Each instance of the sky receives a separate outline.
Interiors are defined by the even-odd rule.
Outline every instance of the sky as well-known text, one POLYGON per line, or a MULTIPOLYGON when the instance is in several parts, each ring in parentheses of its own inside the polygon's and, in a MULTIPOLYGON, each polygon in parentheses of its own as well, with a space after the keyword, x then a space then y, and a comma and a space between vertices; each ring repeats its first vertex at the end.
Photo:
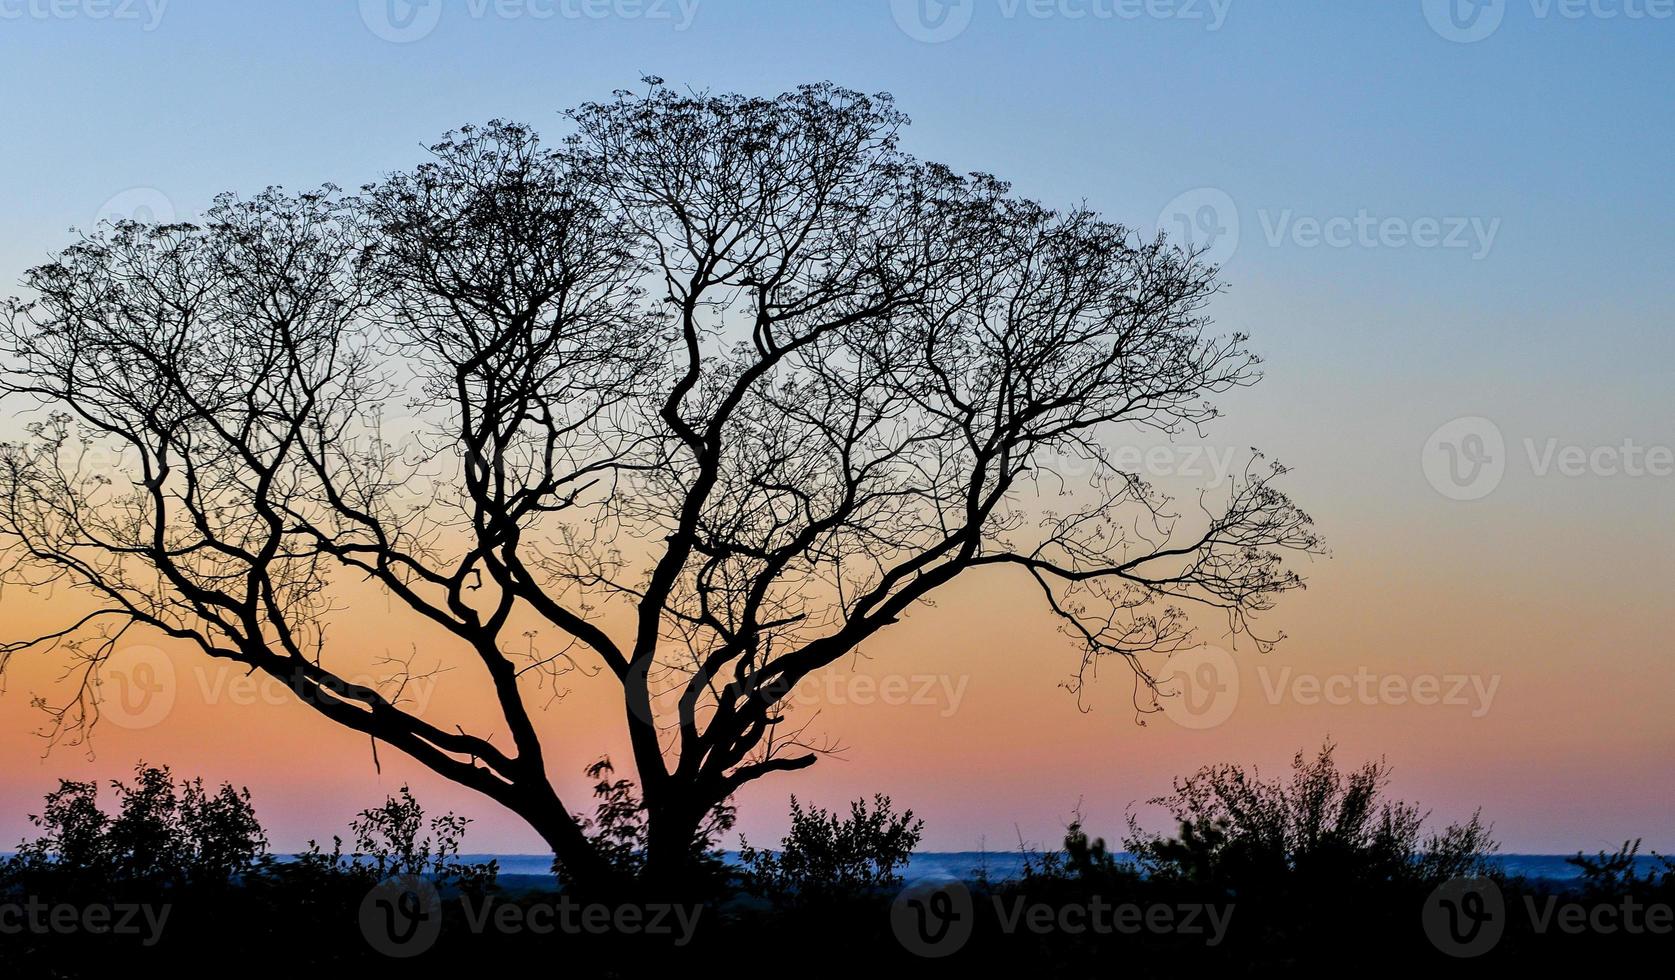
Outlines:
MULTIPOLYGON (((904 146, 918 156, 1006 177, 1019 192, 1055 205, 1086 204, 1138 229, 1159 228, 1210 249, 1230 287, 1210 311, 1222 328, 1247 332, 1266 361, 1263 383, 1220 400, 1226 414, 1204 438, 1138 460, 1153 478, 1214 487, 1234 455, 1255 447, 1294 468, 1286 488, 1314 517, 1332 550, 1261 624, 1288 636, 1272 653, 1221 649, 1213 628, 1182 682, 1205 681, 1193 703, 1137 725, 1126 669, 1112 664, 1079 700, 1060 688, 1078 658, 1021 582, 994 576, 960 583, 800 698, 847 751, 806 771, 763 780, 740 797, 741 829, 759 844, 784 832, 787 794, 828 807, 880 791, 927 819, 926 847, 944 850, 1054 843, 1078 808, 1092 832, 1115 836, 1179 775, 1224 760, 1281 773, 1293 753, 1335 738, 1343 762, 1386 757, 1396 793, 1451 821, 1480 808, 1509 852, 1591 852, 1636 837, 1675 847, 1675 660, 1669 656, 1675 617, 1675 408, 1675 224, 1675 5, 1663 0, 1394 0, 1377 3, 1229 0, 810 0, 366 0, 0 0, 0 292, 100 217, 197 215, 218 191, 360 183, 422 161, 424 146, 457 125, 506 117, 561 135, 560 111, 656 74, 675 86, 770 95, 816 79, 894 95, 913 121, 904 146)), ((475 818, 469 851, 536 852, 539 839, 498 807, 382 753, 286 699, 171 650, 126 651, 130 682, 166 678, 169 703, 100 729, 92 748, 44 750, 30 697, 62 695, 54 662, 19 658, 0 698, 0 850, 29 831, 24 815, 59 778, 111 778, 142 760, 248 786, 279 850, 342 832, 350 815, 410 780, 422 801, 475 818)), ((582 678, 542 716, 555 776, 577 805, 587 762, 615 750, 614 713, 582 678)), ((14 591, 0 597, 0 625, 33 620, 43 605, 14 591)), ((440 689, 428 711, 470 710, 470 699, 440 689)), ((346 633, 376 643, 380 617, 368 614, 346 633)))

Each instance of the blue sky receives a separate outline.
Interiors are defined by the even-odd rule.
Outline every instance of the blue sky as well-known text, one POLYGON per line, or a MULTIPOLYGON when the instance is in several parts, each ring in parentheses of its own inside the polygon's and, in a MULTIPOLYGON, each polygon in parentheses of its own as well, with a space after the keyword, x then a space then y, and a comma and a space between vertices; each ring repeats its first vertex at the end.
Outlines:
MULTIPOLYGON (((0 195, 10 232, 0 244, 0 276, 8 280, 113 196, 132 187, 156 188, 183 214, 198 210, 214 191, 335 181, 349 185, 414 161, 422 143, 456 124, 502 115, 558 130, 557 110, 653 73, 683 85, 768 93, 814 78, 894 93, 916 121, 910 146, 958 167, 991 170, 1051 203, 1084 200, 1122 220, 1148 227, 1177 194, 1204 186, 1224 190, 1244 220, 1228 278, 1255 304, 1271 289, 1316 308, 1351 301, 1414 319, 1493 312, 1450 341, 1464 355, 1534 340, 1569 348, 1579 340, 1566 317, 1600 314, 1606 339, 1657 344, 1655 320, 1669 309, 1670 213, 1675 101, 1669 98, 1675 22, 1658 0, 1503 0, 1499 29, 1475 43, 1451 43, 1430 26, 1422 0, 1377 3, 1166 0, 968 0, 949 9, 968 26, 949 40, 925 44, 898 25, 931 0, 832 0, 434 0, 434 27, 410 43, 388 42, 390 10, 425 20, 426 5, 397 0, 304 0, 282 3, 210 0, 119 0, 0 0, 0 75, 9 148, 0 161, 0 195), (1302 257, 1285 220, 1362 215, 1375 219, 1480 218, 1500 225, 1487 259, 1473 249, 1316 246, 1302 257)), ((1295 336, 1308 348, 1338 343, 1330 316, 1295 336)), ((1593 338, 1572 352, 1585 358, 1600 347, 1593 338)))
MULTIPOLYGON (((1233 398, 1217 444, 1261 447, 1299 468, 1291 490, 1316 515, 1336 554, 1285 627, 1304 665, 1343 654, 1397 671, 1415 621, 1427 656, 1509 674, 1501 709, 1477 730, 1389 713, 1364 730, 1370 747, 1403 730, 1419 766, 1480 731, 1501 776, 1482 787, 1465 770, 1420 782, 1443 802, 1515 813, 1552 793, 1513 789, 1520 774, 1543 771, 1542 725, 1576 725, 1561 761, 1568 772, 1607 772, 1550 820, 1513 818, 1513 849, 1563 849, 1653 833, 1671 798, 1670 726, 1621 723, 1668 714, 1670 613, 1662 612, 1675 571, 1675 478, 1551 477, 1525 460, 1525 444, 1675 446, 1675 222, 1675 0, 904 0, 432 0, 441 6, 380 0, 0 0, 0 217, 0 280, 8 284, 106 209, 163 208, 190 217, 218 191, 360 183, 420 161, 423 146, 451 127, 501 117, 562 133, 560 110, 655 74, 675 85, 768 94, 814 79, 893 94, 914 120, 905 144, 920 156, 999 175, 1049 204, 1086 203, 1140 229, 1188 213, 1195 227, 1220 230, 1229 291, 1214 312, 1225 326, 1249 331, 1269 361, 1269 380, 1233 398), (1461 416, 1492 419, 1509 446, 1506 483, 1484 501, 1462 502, 1433 491, 1420 460, 1429 433, 1461 416)), ((1264 749, 1276 760, 1319 738, 1321 722, 1304 718, 1264 749)), ((965 824, 933 844, 969 846, 965 824)), ((1339 719, 1351 749, 1360 728, 1339 719)))

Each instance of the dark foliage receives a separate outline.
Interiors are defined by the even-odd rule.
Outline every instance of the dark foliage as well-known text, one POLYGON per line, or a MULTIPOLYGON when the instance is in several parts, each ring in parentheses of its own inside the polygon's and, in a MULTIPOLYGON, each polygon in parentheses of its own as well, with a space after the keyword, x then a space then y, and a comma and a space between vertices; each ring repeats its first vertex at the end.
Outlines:
POLYGON ((247 791, 225 784, 211 793, 200 779, 176 781, 168 768, 141 764, 131 781, 113 781, 115 812, 100 808, 98 784, 65 780, 46 797, 42 812, 30 818, 41 834, 19 844, 15 854, 0 865, 0 903, 36 903, 46 907, 145 906, 168 921, 149 946, 144 938, 22 932, 0 936, 0 967, 13 968, 15 976, 82 975, 139 953, 233 962, 255 944, 271 944, 287 962, 309 964, 361 958, 367 951, 356 927, 356 909, 368 890, 390 875, 421 874, 453 893, 481 896, 496 888, 496 863, 466 864, 457 859, 467 820, 448 813, 426 821, 423 808, 407 787, 350 821, 355 848, 346 854, 340 837, 328 853, 315 844, 288 861, 272 855, 247 791))
POLYGON ((1425 835, 1426 814, 1413 805, 1384 798, 1391 768, 1381 760, 1348 772, 1340 770, 1334 759, 1335 746, 1328 741, 1312 759, 1300 752, 1293 758, 1290 780, 1263 780, 1257 773, 1235 765, 1213 765, 1177 782, 1173 793, 1150 802, 1164 806, 1179 824, 1177 837, 1146 833, 1131 819, 1126 846, 1145 876, 1233 891, 1252 892, 1298 884, 1311 888, 1437 882, 1450 878, 1488 873, 1485 857, 1499 849, 1478 816, 1425 835))
POLYGON ((38 838, 21 843, 0 872, 0 881, 13 884, 42 880, 73 869, 78 890, 94 893, 116 889, 164 890, 191 887, 206 889, 221 887, 260 866, 267 855, 267 840, 252 808, 248 792, 224 784, 216 792, 207 791, 201 779, 175 781, 168 767, 152 767, 139 764, 132 782, 111 781, 119 808, 113 816, 98 807, 98 783, 65 780, 46 797, 42 812, 29 818, 42 832, 38 838))
MULTIPOLYGON (((595 811, 592 817, 576 816, 586 839, 605 864, 623 881, 633 880, 642 873, 646 859, 649 828, 649 812, 633 780, 617 777, 610 758, 602 758, 585 769, 587 777, 594 780, 595 811)), ((711 809, 706 818, 696 826, 689 842, 687 860, 690 873, 681 890, 692 894, 712 896, 719 892, 725 880, 724 859, 718 848, 722 836, 734 825, 736 812, 729 802, 724 801, 711 809)), ((554 862, 554 871, 564 878, 563 861, 554 862)))
MULTIPOLYGON (((1329 746, 1313 757, 1298 755, 1289 778, 1269 781, 1238 767, 1211 767, 1181 781, 1162 802, 1183 829, 1171 836, 1129 830, 1124 854, 1087 832, 1078 813, 1058 851, 1029 854, 1018 880, 966 882, 970 935, 947 958, 921 959, 900 941, 901 872, 924 824, 884 796, 854 803, 846 814, 793 803, 791 828, 776 852, 744 846, 730 892, 711 836, 696 842, 718 871, 714 888, 691 905, 700 927, 682 940, 618 932, 508 931, 481 927, 483 909, 526 913, 565 899, 547 888, 500 888, 494 865, 472 866, 458 860, 466 820, 449 814, 430 819, 407 788, 351 821, 351 853, 340 838, 283 862, 271 856, 246 792, 175 780, 166 769, 143 767, 116 788, 114 811, 102 810, 92 784, 63 782, 34 820, 42 833, 0 867, 0 902, 150 901, 168 907, 168 926, 158 943, 86 935, 0 935, 0 967, 9 976, 101 976, 146 965, 244 963, 259 948, 262 970, 349 975, 399 968, 413 976, 447 975, 522 960, 589 966, 592 977, 633 977, 731 962, 743 942, 759 962, 794 964, 802 976, 1017 974, 1031 976, 1327 975, 1480 976, 1484 970, 1557 972, 1657 950, 1669 935, 1537 927, 1535 918, 1571 908, 1668 907, 1675 868, 1664 858, 1647 867, 1633 841, 1613 853, 1572 858, 1583 875, 1573 884, 1492 877, 1508 909, 1505 937, 1481 960, 1455 960, 1438 951, 1420 928, 1420 912, 1435 885, 1457 875, 1487 873, 1488 831, 1476 819, 1426 834, 1423 812, 1383 795, 1388 769, 1381 763, 1340 771, 1329 746), (419 874, 439 884, 442 939, 418 960, 390 961, 369 944, 359 916, 372 889, 387 875, 419 874), (1025 925, 1038 912, 1054 923, 1092 908, 1141 910, 1215 909, 1225 927, 1215 938, 1176 929, 1031 928, 1025 925)), ((589 771, 598 780, 588 837, 611 862, 642 862, 645 819, 637 788, 602 760, 589 771)), ((718 835, 730 826, 729 810, 708 821, 718 835)))
POLYGON ((1612 896, 1626 894, 1644 897, 1661 897, 1665 902, 1675 897, 1675 860, 1654 852, 1655 866, 1643 869, 1639 854, 1642 840, 1626 841, 1616 852, 1608 853, 1602 851, 1591 857, 1581 853, 1567 860, 1579 869, 1584 889, 1591 894, 1612 896))
POLYGON ((791 826, 778 851, 758 850, 741 837, 740 857, 746 889, 781 906, 792 904, 823 904, 868 896, 901 886, 902 880, 896 869, 904 867, 922 837, 924 822, 916 819, 911 809, 896 815, 890 797, 878 793, 870 809, 865 800, 852 801, 847 818, 814 806, 805 810, 794 795, 790 803, 791 826))

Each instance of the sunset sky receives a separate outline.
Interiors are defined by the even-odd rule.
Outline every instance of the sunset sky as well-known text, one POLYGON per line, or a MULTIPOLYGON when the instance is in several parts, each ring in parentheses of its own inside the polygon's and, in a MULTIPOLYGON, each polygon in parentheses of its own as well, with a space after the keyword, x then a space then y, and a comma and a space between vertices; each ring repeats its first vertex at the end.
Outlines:
MULTIPOLYGON (((1675 224, 1674 20, 1653 3, 1599 0, 1589 8, 1508 0, 1465 28, 1432 3, 1061 0, 746 2, 707 0, 443 2, 441 8, 367 1, 152 0, 111 18, 53 16, 1 0, 0 293, 79 228, 114 214, 193 217, 220 191, 360 183, 421 161, 424 145, 459 124, 506 117, 561 135, 560 110, 658 74, 675 86, 770 95, 814 79, 893 94, 913 120, 904 145, 918 156, 996 174, 1049 205, 1086 204, 1134 227, 1190 234, 1222 262, 1229 289, 1210 309, 1222 329, 1245 331, 1266 361, 1263 383, 1219 400, 1226 413, 1204 439, 1136 458, 1166 485, 1215 487, 1252 446, 1294 468, 1285 486, 1323 532, 1332 555, 1302 565, 1310 584, 1260 621, 1289 637, 1268 655, 1237 645, 1237 690, 1218 725, 1156 715, 1137 725, 1127 668, 1110 662, 1079 699, 1061 688, 1079 661, 1023 580, 1000 572, 965 578, 798 698, 848 750, 803 772, 766 778, 740 798, 741 828, 757 843, 779 839, 789 794, 826 806, 881 791, 924 816, 931 850, 1055 843, 1078 804, 1091 831, 1117 837, 1127 810, 1206 762, 1245 762, 1279 773, 1294 752, 1336 738, 1344 762, 1386 756, 1397 793, 1453 820, 1481 808, 1509 852, 1590 852, 1634 837, 1675 848, 1675 602, 1675 224), (1485 440, 1494 463, 1474 481, 1451 483, 1449 448, 1469 454, 1485 440)), ((92 747, 45 750, 31 696, 62 699, 61 662, 35 654, 14 661, 0 700, 0 851, 29 832, 25 816, 57 779, 118 776, 140 759, 248 787, 279 851, 342 832, 350 816, 409 779, 426 805, 475 817, 469 851, 534 852, 540 840, 513 816, 383 749, 378 775, 366 740, 182 651, 140 649, 125 654, 170 687, 166 710, 98 730, 92 747)), ((553 768, 573 809, 586 805, 581 768, 605 752, 626 760, 616 709, 582 675, 542 716, 553 768)), ((390 634, 381 598, 369 596, 336 638, 405 652, 423 637, 390 634)), ((0 594, 0 641, 47 623, 51 602, 13 590, 0 594)), ((441 682, 425 717, 468 717, 475 702, 441 682)), ((21 431, 8 404, 0 432, 21 431)))

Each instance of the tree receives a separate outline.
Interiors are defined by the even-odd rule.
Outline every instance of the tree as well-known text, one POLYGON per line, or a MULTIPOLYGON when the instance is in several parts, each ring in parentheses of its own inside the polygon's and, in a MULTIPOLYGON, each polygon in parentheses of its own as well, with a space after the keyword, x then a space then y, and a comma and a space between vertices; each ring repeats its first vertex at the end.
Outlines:
POLYGON ((362 189, 219 197, 200 224, 121 223, 96 230, 26 276, 30 293, 0 314, 6 363, 0 394, 47 406, 27 438, 0 449, 0 521, 7 581, 37 590, 62 584, 91 600, 63 629, 0 646, 0 665, 22 651, 56 649, 75 659, 78 695, 53 713, 52 736, 80 735, 97 717, 97 673, 129 630, 148 629, 285 684, 317 712, 507 806, 538 830, 577 882, 611 874, 552 785, 527 682, 589 661, 614 679, 648 817, 643 877, 679 881, 707 815, 751 779, 812 764, 825 746, 785 723, 784 699, 799 681, 852 652, 960 575, 1010 575, 1039 593, 1091 663, 1116 655, 1133 666, 1142 711, 1163 692, 1140 658, 1191 642, 1188 606, 1214 611, 1237 633, 1299 579, 1281 555, 1320 549, 1309 519, 1272 484, 1281 469, 1256 462, 1193 521, 1115 457, 1115 438, 1140 428, 1173 435, 1216 416, 1208 397, 1257 379, 1244 335, 1214 336, 1203 311, 1219 280, 1194 254, 1078 209, 1056 211, 1016 196, 998 179, 916 160, 897 145, 905 119, 890 100, 819 83, 773 98, 678 93, 649 78, 647 90, 569 112, 573 133, 554 147, 523 126, 499 121, 449 134, 420 166, 362 189), (472 660, 499 703, 502 741, 418 716, 393 685, 354 684, 326 630, 345 588, 369 580, 472 660), (402 446, 383 436, 381 413, 405 402, 427 435, 402 446), (530 620, 566 638, 557 646, 517 650, 530 620), (117 473, 88 471, 90 446, 121 452, 117 473))

